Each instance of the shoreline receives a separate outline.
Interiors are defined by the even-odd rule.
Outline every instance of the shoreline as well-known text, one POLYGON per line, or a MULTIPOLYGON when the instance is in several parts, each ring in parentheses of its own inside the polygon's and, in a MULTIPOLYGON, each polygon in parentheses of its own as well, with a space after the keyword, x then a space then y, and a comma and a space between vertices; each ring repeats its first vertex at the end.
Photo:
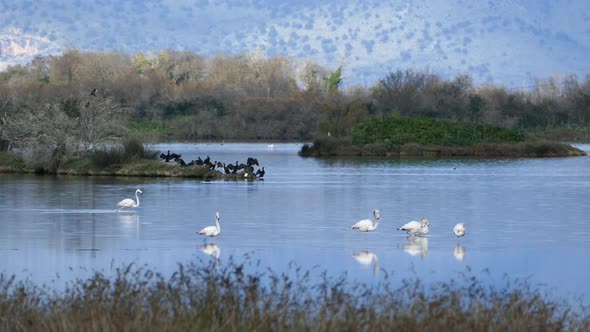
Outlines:
MULTIPOLYGON (((548 142, 530 142, 491 144, 480 144, 476 145, 451 147, 447 146, 424 146, 412 143, 390 148, 380 144, 355 145, 346 140, 330 138, 315 140, 313 144, 298 142, 303 145, 297 154, 302 157, 331 158, 343 157, 366 158, 410 159, 419 160, 444 159, 496 159, 529 158, 553 158, 587 156, 586 152, 568 144, 548 142)), ((160 160, 148 159, 135 160, 124 164, 115 164, 102 168, 95 167, 86 159, 72 159, 65 162, 53 171, 29 165, 17 154, 8 152, 0 153, 0 173, 7 174, 67 175, 76 176, 154 177, 192 178, 207 181, 217 180, 230 181, 242 180, 251 181, 258 179, 253 171, 233 174, 227 174, 198 165, 183 167, 175 163, 166 163, 160 160)), ((226 143, 212 141, 209 143, 226 143)))
POLYGON ((236 181, 241 180, 252 181, 257 180, 255 172, 242 172, 234 174, 227 174, 214 170, 207 169, 209 167, 195 165, 183 167, 175 163, 167 163, 157 160, 140 160, 121 165, 115 165, 101 169, 94 168, 85 160, 78 159, 67 161, 63 166, 52 172, 36 169, 26 165, 22 160, 16 161, 17 156, 13 156, 13 164, 6 164, 6 158, 0 158, 0 173, 7 174, 23 174, 81 176, 100 176, 123 177, 153 177, 192 178, 207 181, 213 180, 236 181))
POLYGON ((298 153, 301 157, 371 157, 425 159, 450 159, 463 158, 486 159, 511 158, 552 158, 586 156, 587 153, 571 145, 562 143, 529 141, 514 143, 487 143, 464 146, 448 146, 422 145, 410 143, 399 146, 390 147, 377 143, 361 145, 356 145, 347 140, 327 139, 315 140, 312 145, 305 144, 298 153))

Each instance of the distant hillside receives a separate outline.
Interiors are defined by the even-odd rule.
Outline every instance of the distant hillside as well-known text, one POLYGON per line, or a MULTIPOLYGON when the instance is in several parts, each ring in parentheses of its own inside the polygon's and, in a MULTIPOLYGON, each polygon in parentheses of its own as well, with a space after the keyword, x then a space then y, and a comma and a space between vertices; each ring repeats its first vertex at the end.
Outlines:
POLYGON ((34 55, 55 52, 60 47, 73 45, 85 50, 117 50, 127 52, 168 48, 193 51, 206 54, 243 53, 262 47, 269 55, 280 54, 300 59, 312 58, 316 62, 332 68, 344 64, 345 83, 373 83, 385 72, 401 68, 427 67, 445 76, 468 72, 479 82, 494 81, 513 87, 528 85, 534 78, 571 73, 583 76, 590 72, 590 4, 586 0, 534 1, 509 0, 470 2, 461 0, 441 1, 346 1, 336 0, 314 1, 215 0, 185 1, 134 1, 102 0, 91 2, 22 2, 0 1, 0 63, 13 63, 26 61, 34 55), (19 28, 23 33, 16 33, 8 28, 19 28))
POLYGON ((0 33, 0 70, 4 70, 7 66, 22 63, 28 63, 37 55, 44 55, 58 52, 59 48, 57 44, 44 37, 25 33, 18 29, 10 28, 4 33, 0 33))

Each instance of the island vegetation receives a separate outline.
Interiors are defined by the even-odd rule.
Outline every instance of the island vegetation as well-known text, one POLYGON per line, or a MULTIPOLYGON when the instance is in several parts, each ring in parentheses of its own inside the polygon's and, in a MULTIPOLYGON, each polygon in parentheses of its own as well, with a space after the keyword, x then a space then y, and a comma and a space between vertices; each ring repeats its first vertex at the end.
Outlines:
POLYGON ((314 276, 313 272, 296 268, 284 273, 270 271, 260 272, 247 263, 220 263, 179 265, 176 271, 168 277, 148 268, 131 265, 117 268, 111 278, 98 271, 86 279, 82 278, 67 284, 63 291, 57 292, 29 281, 18 281, 13 277, 0 273, 0 329, 4 331, 38 330, 49 331, 121 331, 140 330, 191 331, 195 330, 216 331, 479 331, 590 331, 590 315, 586 309, 560 301, 525 281, 506 279, 503 287, 488 286, 468 274, 456 280, 426 284, 417 279, 405 279, 398 288, 385 276, 381 285, 374 286, 348 281, 346 277, 314 276))
MULTIPOLYGON (((527 138, 565 140, 590 140, 590 75, 582 79, 572 75, 538 80, 534 86, 522 89, 486 84, 476 85, 468 75, 444 78, 428 70, 397 70, 384 74, 384 78, 369 86, 347 86, 342 67, 328 69, 310 61, 299 61, 281 56, 267 56, 261 52, 233 55, 202 56, 193 52, 166 50, 154 53, 85 52, 71 48, 60 55, 38 57, 26 65, 11 66, 0 72, 0 134, 1 170, 15 170, 24 162, 28 168, 52 173, 71 172, 85 164, 73 160, 89 159, 97 151, 132 137, 146 141, 179 140, 314 140, 323 146, 355 142, 353 131, 366 127, 365 121, 390 117, 444 120, 457 124, 501 126, 524 134, 527 138), (16 152, 17 157, 5 155, 16 152)), ((384 145, 389 153, 413 149, 412 142, 397 145, 390 141, 362 142, 380 151, 384 145)), ((545 155, 539 152, 559 149, 556 145, 540 146, 537 140, 518 143, 527 155, 545 155)), ((472 154, 471 150, 453 150, 452 154, 472 154)), ((95 173, 103 170, 88 168, 78 173, 95 173)), ((128 172, 110 167, 105 173, 128 172)), ((142 167, 151 168, 155 163, 144 161, 142 167)), ((484 143, 476 143, 480 152, 484 143)))
POLYGON ((331 136, 316 139, 313 145, 304 145, 299 154, 303 156, 387 156, 410 157, 545 157, 578 156, 586 155, 586 153, 567 144, 558 143, 526 138, 522 131, 493 125, 461 123, 425 118, 412 118, 390 117, 388 118, 374 118, 354 126, 349 137, 332 138, 331 136))

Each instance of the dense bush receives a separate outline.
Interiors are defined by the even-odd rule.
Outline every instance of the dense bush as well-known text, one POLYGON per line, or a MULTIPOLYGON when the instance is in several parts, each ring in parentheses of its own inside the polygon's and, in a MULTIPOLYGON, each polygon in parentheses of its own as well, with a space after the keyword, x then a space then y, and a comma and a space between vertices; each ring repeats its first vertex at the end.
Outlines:
POLYGON ((149 56, 141 52, 134 55, 106 52, 82 52, 70 49, 60 56, 39 57, 24 66, 11 66, 0 73, 0 150, 18 149, 41 144, 37 137, 50 138, 49 147, 33 158, 47 158, 59 144, 65 144, 67 155, 80 141, 85 147, 123 137, 128 120, 134 123, 134 134, 168 135, 178 139, 307 139, 330 133, 334 136, 350 136, 353 126, 370 118, 385 116, 425 117, 479 124, 492 124, 521 129, 572 128, 587 128, 590 124, 590 76, 580 79, 571 75, 538 80, 531 88, 525 91, 497 85, 475 85, 470 76, 460 75, 448 80, 430 71, 409 69, 384 73, 383 79, 368 87, 345 87, 346 67, 331 71, 311 62, 297 63, 288 58, 255 53, 213 56, 207 59, 195 53, 165 50, 149 56))
POLYGON ((411 118, 389 117, 390 118, 372 119, 355 126, 352 132, 352 140, 354 144, 360 145, 380 143, 390 147, 413 143, 424 145, 459 146, 486 143, 520 142, 524 140, 524 135, 518 131, 493 125, 481 125, 460 123, 424 118, 411 118))
POLYGON ((88 153, 88 156, 93 166, 99 169, 106 168, 110 166, 124 164, 135 160, 146 159, 156 159, 157 157, 158 151, 152 150, 147 148, 138 140, 134 138, 130 138, 123 141, 121 145, 107 146, 88 153))

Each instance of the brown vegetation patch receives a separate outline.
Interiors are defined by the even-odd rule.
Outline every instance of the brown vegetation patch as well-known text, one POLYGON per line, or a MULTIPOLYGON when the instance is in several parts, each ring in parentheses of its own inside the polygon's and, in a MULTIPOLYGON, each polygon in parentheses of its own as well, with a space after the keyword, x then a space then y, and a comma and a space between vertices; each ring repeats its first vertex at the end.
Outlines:
POLYGON ((168 277, 146 268, 138 268, 132 265, 116 269, 113 278, 98 272, 86 279, 78 279, 59 292, 0 273, 0 330, 5 331, 289 331, 590 331, 590 316, 587 309, 579 309, 573 304, 553 299, 529 283, 517 280, 507 280, 504 286, 496 287, 483 284, 475 276, 464 276, 456 280, 426 285, 419 280, 404 280, 399 286, 387 276, 379 287, 348 281, 346 277, 320 277, 316 283, 311 281, 311 272, 298 269, 285 273, 246 271, 253 267, 231 261, 227 264, 212 263, 205 266, 197 264, 179 265, 177 271, 168 277))

